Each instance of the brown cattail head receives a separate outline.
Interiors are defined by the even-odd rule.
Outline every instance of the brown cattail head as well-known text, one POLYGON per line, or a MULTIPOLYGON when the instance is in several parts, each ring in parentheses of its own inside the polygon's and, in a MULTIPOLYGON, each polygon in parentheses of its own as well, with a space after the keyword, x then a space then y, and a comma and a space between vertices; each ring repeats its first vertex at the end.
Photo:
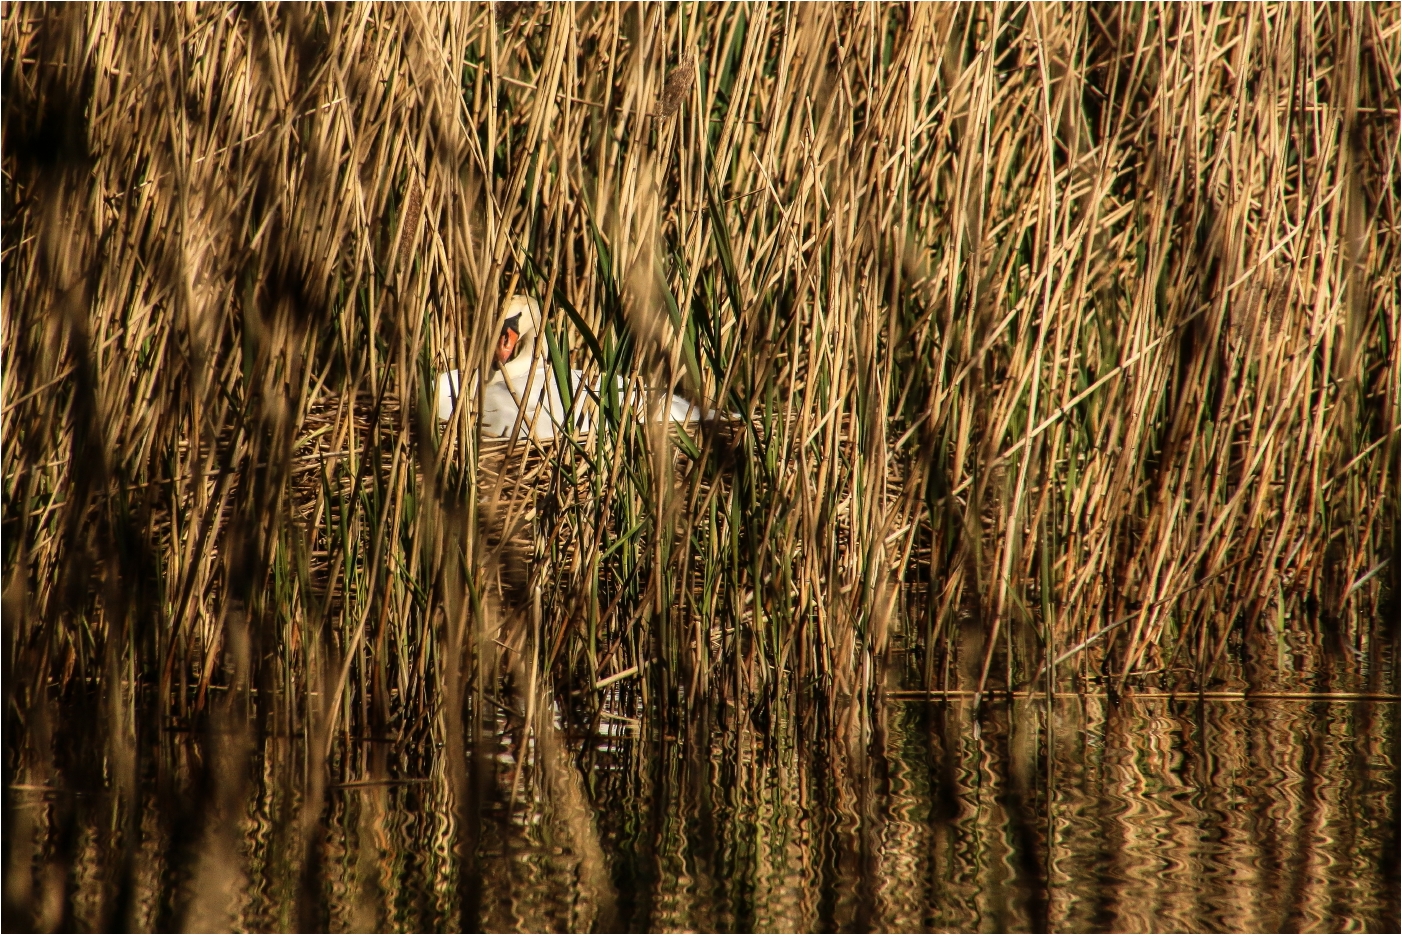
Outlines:
POLYGON ((499 27, 506 28, 515 18, 518 13, 531 11, 537 4, 531 0, 507 0, 507 2, 499 2, 495 4, 496 19, 499 27))
POLYGON ((658 105, 657 116, 661 118, 667 118, 677 111, 690 88, 695 76, 695 64, 693 55, 686 55, 667 77, 658 105))
POLYGON ((1270 334, 1278 335, 1283 324, 1290 300, 1290 277, 1282 270, 1264 270, 1253 277, 1253 281, 1245 286, 1242 293, 1230 310, 1227 326, 1228 341, 1237 346, 1241 341, 1253 339, 1263 324, 1269 323, 1270 334))
POLYGON ((406 268, 419 222, 419 218, 423 200, 423 190, 421 185, 416 182, 407 204, 401 225, 401 230, 397 263, 398 267, 402 269, 406 268))

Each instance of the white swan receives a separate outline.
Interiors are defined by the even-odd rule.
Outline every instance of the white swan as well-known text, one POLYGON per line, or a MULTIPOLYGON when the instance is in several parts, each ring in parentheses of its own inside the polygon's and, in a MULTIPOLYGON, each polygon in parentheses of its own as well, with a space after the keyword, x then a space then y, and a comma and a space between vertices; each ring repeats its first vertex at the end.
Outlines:
MULTIPOLYGON (((495 351, 498 368, 483 389, 481 432, 484 437, 508 437, 516 426, 517 438, 552 439, 568 418, 543 340, 540 305, 534 298, 516 294, 507 304, 500 320, 501 328, 495 351)), ((598 381, 586 381, 581 370, 569 370, 574 406, 572 421, 575 433, 587 433, 593 425, 592 414, 597 407, 598 381)), ((460 393, 460 372, 455 370, 439 375, 436 390, 437 416, 444 421, 451 417, 460 393)), ((681 424, 718 418, 716 410, 704 410, 680 396, 669 394, 666 418, 681 424)), ((641 411, 641 401, 632 393, 628 401, 641 411)), ((621 391, 624 382, 618 377, 616 384, 621 391)))

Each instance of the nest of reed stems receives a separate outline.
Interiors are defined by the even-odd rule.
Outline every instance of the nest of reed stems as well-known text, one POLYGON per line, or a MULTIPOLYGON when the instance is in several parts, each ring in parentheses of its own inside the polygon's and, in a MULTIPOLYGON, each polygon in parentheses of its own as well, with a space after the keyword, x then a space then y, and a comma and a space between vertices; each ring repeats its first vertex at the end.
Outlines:
MULTIPOLYGON (((592 717, 604 702, 669 708, 711 700, 744 711, 788 697, 858 699, 892 681, 906 688, 1026 688, 1050 669, 1062 688, 1382 685, 1397 578, 1397 8, 1393 6, 545 6, 177 6, 7 5, 4 12, 4 611, 9 739, 55 698, 80 699, 115 724, 198 722, 211 687, 249 686, 249 705, 336 752, 350 735, 469 736, 512 669, 592 717), (743 411, 742 431, 695 445, 618 417, 585 444, 535 448, 505 471, 464 412, 442 428, 430 418, 431 381, 448 359, 481 374, 501 300, 519 290, 544 300, 552 360, 743 411), (508 636, 492 588, 519 604, 520 633, 508 636)), ((116 727, 96 747, 132 740, 116 727)))

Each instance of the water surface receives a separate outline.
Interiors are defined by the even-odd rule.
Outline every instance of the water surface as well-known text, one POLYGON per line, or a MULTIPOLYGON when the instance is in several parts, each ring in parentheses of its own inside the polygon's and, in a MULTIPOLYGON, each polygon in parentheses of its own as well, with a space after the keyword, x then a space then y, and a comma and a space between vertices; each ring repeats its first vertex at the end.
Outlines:
POLYGON ((242 783, 211 794, 195 740, 172 741, 191 761, 164 780, 143 779, 142 806, 125 822, 108 791, 19 782, 12 786, 6 881, 7 919, 43 928, 428 930, 885 931, 1396 931, 1398 927, 1398 707, 1379 702, 1128 700, 1117 706, 1095 696, 1057 698, 1048 720, 1046 699, 995 701, 976 718, 970 701, 892 701, 840 723, 773 724, 765 732, 701 720, 666 731, 611 718, 588 741, 554 749, 532 741, 526 767, 517 770, 516 744, 505 731, 494 749, 479 751, 472 811, 453 807, 453 779, 427 758, 418 764, 371 742, 350 767, 368 777, 331 788, 318 816, 278 777, 298 769, 290 740, 269 738, 244 750, 255 765, 242 783), (465 858, 457 848, 465 837, 477 841, 465 858))

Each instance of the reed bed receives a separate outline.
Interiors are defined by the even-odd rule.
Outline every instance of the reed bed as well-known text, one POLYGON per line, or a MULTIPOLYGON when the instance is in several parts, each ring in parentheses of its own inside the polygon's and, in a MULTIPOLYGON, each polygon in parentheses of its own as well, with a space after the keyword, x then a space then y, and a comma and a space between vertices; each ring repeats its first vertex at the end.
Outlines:
POLYGON ((1395 5, 684 5, 6 5, 4 12, 3 544, 7 778, 28 783, 83 770, 130 791, 183 731, 212 738, 204 763, 239 771, 256 733, 296 738, 273 763, 303 790, 288 822, 312 841, 327 783, 375 772, 357 740, 390 738, 400 770, 426 756, 444 768, 467 836, 487 750, 504 717, 545 762, 538 781, 565 798, 583 796, 556 732, 644 714, 675 724, 710 704, 730 727, 785 725, 797 702, 843 725, 882 691, 1391 691, 1397 591, 1399 18, 1395 5), (471 393, 446 424, 433 417, 434 374, 451 366, 484 381, 499 308, 515 292, 540 298, 551 365, 646 393, 671 390, 739 416, 683 431, 635 418, 626 393, 604 393, 593 432, 548 444, 479 442, 471 393))

